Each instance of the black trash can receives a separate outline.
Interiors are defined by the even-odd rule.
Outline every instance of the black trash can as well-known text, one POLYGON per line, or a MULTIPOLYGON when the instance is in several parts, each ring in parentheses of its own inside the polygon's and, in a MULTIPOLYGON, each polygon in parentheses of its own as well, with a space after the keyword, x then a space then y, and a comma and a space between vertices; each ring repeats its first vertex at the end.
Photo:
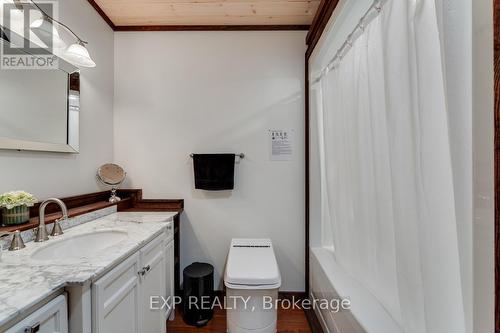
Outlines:
POLYGON ((196 262, 184 268, 183 275, 183 319, 186 324, 198 327, 204 326, 213 318, 213 310, 211 306, 214 299, 214 277, 213 275, 214 269, 212 265, 205 263, 196 262))

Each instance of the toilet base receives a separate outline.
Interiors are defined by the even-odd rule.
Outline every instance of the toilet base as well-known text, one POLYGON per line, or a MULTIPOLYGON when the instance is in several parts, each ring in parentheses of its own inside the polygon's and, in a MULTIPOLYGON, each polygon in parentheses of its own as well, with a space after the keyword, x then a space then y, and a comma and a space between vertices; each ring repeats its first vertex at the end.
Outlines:
POLYGON ((229 333, 276 333, 277 331, 277 322, 272 323, 272 324, 267 327, 258 329, 247 329, 240 327, 228 320, 227 323, 227 328, 226 332, 229 333))
POLYGON ((275 333, 277 329, 277 310, 274 305, 278 295, 278 288, 268 289, 236 289, 229 287, 226 283, 226 296, 229 307, 226 308, 227 322, 227 331, 231 333, 275 333))

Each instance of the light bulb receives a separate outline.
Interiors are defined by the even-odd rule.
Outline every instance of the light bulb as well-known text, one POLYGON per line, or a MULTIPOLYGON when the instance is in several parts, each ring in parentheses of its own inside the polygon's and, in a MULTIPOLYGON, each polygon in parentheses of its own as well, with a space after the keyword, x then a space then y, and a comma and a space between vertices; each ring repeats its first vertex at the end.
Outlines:
POLYGON ((62 58, 75 65, 78 67, 95 67, 96 65, 94 61, 92 60, 88 51, 85 47, 82 42, 78 42, 70 45, 62 55, 61 54, 62 58))

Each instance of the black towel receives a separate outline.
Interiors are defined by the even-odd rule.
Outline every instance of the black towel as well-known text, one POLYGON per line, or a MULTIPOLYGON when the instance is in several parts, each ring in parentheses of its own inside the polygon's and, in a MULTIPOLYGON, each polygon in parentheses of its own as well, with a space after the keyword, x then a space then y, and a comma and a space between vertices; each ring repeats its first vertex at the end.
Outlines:
POLYGON ((193 154, 193 160, 195 183, 195 188, 198 189, 214 191, 227 190, 232 190, 234 187, 234 176, 235 154, 193 154))

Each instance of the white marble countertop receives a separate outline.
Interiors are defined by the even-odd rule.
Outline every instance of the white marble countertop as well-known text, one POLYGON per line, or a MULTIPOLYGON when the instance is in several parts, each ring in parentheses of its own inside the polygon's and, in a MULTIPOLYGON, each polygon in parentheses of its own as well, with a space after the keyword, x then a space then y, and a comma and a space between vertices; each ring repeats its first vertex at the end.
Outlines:
POLYGON ((62 236, 52 237, 48 241, 41 243, 29 242, 23 250, 9 252, 3 252, 0 262, 0 328, 14 318, 26 312, 43 300, 69 285, 79 285, 93 282, 139 249, 163 231, 177 213, 173 212, 121 212, 111 214, 66 230, 62 236), (105 230, 120 230, 126 232, 126 238, 92 256, 75 258, 64 258, 64 253, 61 253, 59 258, 43 258, 43 260, 35 260, 31 256, 36 251, 55 242, 78 235, 105 230))

